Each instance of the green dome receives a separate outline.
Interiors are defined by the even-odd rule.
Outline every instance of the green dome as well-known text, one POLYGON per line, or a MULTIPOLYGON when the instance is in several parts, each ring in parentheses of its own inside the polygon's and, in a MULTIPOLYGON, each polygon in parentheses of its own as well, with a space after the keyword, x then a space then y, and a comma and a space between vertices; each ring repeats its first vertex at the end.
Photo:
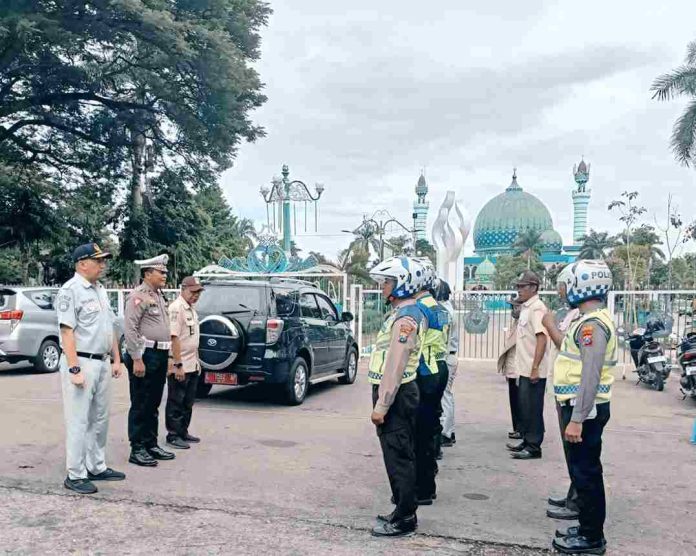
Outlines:
POLYGON ((496 268, 493 262, 487 257, 477 266, 475 277, 477 280, 484 281, 493 277, 496 272, 496 268))
POLYGON ((517 177, 515 172, 510 186, 503 192, 486 203, 479 213, 476 220, 473 233, 475 249, 478 254, 490 254, 494 255, 510 253, 518 235, 528 229, 533 229, 542 233, 553 228, 552 218, 547 208, 537 197, 523 191, 517 182, 517 177))
POLYGON ((552 229, 546 231, 540 236, 541 248, 542 253, 552 253, 556 254, 561 252, 563 247, 563 241, 561 235, 556 231, 552 229))

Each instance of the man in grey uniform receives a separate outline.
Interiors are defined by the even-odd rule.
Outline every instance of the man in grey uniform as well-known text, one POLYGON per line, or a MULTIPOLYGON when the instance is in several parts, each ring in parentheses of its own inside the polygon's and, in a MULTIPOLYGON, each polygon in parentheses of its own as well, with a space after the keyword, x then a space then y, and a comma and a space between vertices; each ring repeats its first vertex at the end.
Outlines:
POLYGON ((129 296, 126 302, 124 328, 127 353, 124 358, 129 376, 131 406, 128 417, 128 431, 131 448, 129 462, 142 466, 153 467, 158 464, 157 460, 174 460, 174 454, 165 450, 158 446, 158 429, 159 411, 168 369, 168 358, 171 345, 169 320, 166 302, 161 291, 166 282, 168 255, 161 255, 147 260, 135 261, 141 268, 143 282, 129 296))
POLYGON ((74 252, 75 274, 58 292, 56 304, 62 352, 60 367, 66 429, 66 458, 67 476, 64 482, 64 487, 81 494, 94 494, 98 489, 91 481, 117 481, 125 479, 125 474, 106 467, 105 456, 109 415, 109 400, 111 377, 118 378, 121 373, 121 362, 117 343, 113 332, 114 316, 105 289, 98 281, 104 270, 110 254, 101 250, 98 245, 92 243, 79 246, 74 252))

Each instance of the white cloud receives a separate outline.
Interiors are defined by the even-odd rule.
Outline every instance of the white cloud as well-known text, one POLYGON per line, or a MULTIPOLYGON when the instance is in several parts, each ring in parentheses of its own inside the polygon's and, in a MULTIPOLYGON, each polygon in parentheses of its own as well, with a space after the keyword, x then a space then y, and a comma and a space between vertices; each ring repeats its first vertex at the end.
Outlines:
POLYGON ((694 3, 671 2, 669 7, 636 5, 625 1, 572 3, 490 1, 469 10, 454 1, 433 3, 356 1, 346 5, 297 0, 272 3, 275 12, 265 33, 259 70, 267 86, 268 102, 254 117, 269 135, 255 144, 243 145, 236 165, 224 175, 223 185, 237 213, 265 222, 266 210, 257 189, 288 163, 293 177, 327 185, 320 209, 319 236, 299 237, 301 247, 334 255, 349 239, 340 230, 357 227, 363 215, 383 207, 410 226, 413 191, 421 167, 426 167, 432 216, 449 188, 456 190, 473 217, 489 198, 508 186, 513 165, 518 167, 522 186, 548 204, 558 229, 567 241, 571 232, 571 170, 582 154, 592 164, 590 225, 602 229, 618 230, 616 220, 606 212, 606 205, 624 190, 638 190, 648 209, 661 212, 668 189, 687 210, 694 173, 675 164, 668 147, 670 130, 682 104, 662 104, 650 99, 649 86, 655 77, 680 63, 688 41, 696 38, 692 24, 696 11, 694 3))

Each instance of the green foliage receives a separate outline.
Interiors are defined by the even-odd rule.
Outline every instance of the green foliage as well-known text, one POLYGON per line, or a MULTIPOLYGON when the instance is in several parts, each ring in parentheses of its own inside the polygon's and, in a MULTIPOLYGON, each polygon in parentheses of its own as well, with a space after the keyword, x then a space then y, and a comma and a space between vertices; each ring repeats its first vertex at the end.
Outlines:
POLYGON ((416 242, 416 255, 421 256, 428 257, 435 266, 437 263, 437 258, 436 251, 433 245, 424 239, 418 239, 416 242))
POLYGON ((653 83, 651 89, 654 93, 653 98, 662 101, 669 101, 677 97, 684 96, 690 100, 683 113, 674 124, 671 140, 671 147, 677 160, 687 166, 694 161, 696 141, 696 42, 692 42, 688 45, 685 63, 672 72, 659 76, 653 83))
POLYGON ((14 148, 20 161, 80 170, 94 176, 108 171, 116 176, 128 162, 128 154, 137 136, 144 136, 156 145, 156 154, 165 159, 186 161, 191 167, 224 169, 230 165, 241 139, 253 140, 264 133, 250 122, 248 113, 265 102, 258 75, 251 63, 258 59, 259 29, 265 25, 271 9, 263 2, 252 0, 212 0, 165 2, 158 0, 71 0, 43 1, 15 0, 0 11, 0 145, 14 148))
POLYGON ((23 270, 20 262, 21 254, 19 249, 15 247, 16 248, 0 248, 0 284, 18 284, 22 282, 22 278, 23 270))
POLYGON ((518 276, 523 272, 528 269, 528 265, 531 265, 531 269, 540 274, 543 272, 544 268, 538 257, 532 257, 530 261, 520 255, 515 256, 509 255, 502 255, 497 258, 495 263, 496 269, 494 277, 494 286, 496 290, 503 290, 514 289, 514 284, 518 276))
POLYGON ((598 232, 594 230, 590 230, 589 234, 585 235, 582 239, 582 246, 579 254, 579 258, 584 259, 605 259, 609 250, 617 245, 617 239, 605 232, 598 232))
POLYGON ((513 246, 517 255, 523 256, 526 262, 526 268, 531 269, 534 264, 534 259, 538 259, 541 253, 541 234, 539 231, 532 229, 527 229, 518 236, 513 246))

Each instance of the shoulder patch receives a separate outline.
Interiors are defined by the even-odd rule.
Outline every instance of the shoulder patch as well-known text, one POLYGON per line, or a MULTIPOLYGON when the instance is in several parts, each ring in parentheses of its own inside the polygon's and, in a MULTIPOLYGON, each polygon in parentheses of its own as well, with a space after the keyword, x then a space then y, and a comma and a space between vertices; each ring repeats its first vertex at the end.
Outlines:
POLYGON ((580 334, 580 342, 583 346, 587 347, 591 346, 593 342, 593 338, 594 328, 592 325, 586 324, 582 326, 580 334))
POLYGON ((399 343, 405 343, 408 341, 408 337, 416 330, 416 324, 412 319, 408 318, 402 318, 399 323, 399 343))

